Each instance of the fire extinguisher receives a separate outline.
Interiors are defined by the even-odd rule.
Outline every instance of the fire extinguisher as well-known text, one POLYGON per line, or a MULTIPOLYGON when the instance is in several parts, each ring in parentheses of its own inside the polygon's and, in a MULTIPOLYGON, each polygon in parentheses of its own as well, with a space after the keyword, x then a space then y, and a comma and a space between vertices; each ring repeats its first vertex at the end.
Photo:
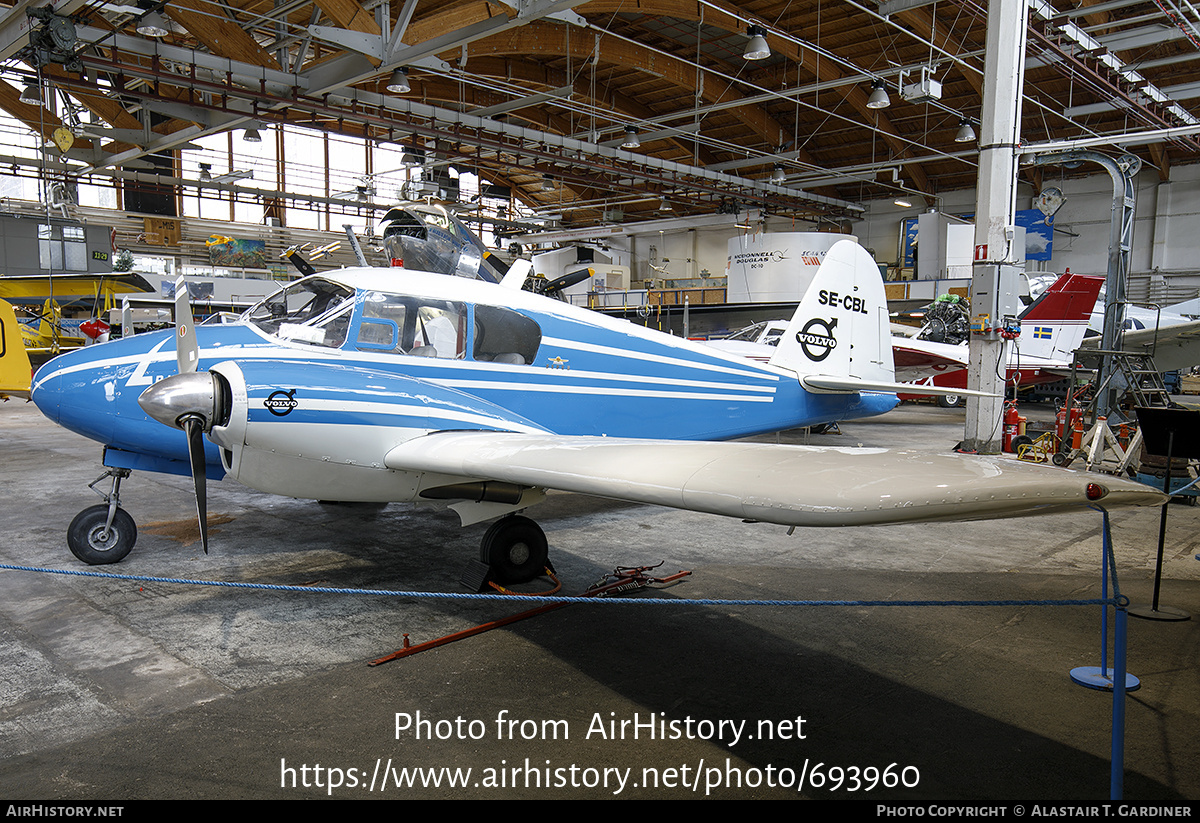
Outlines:
POLYGON ((1012 452, 1012 441, 1018 435, 1019 419, 1020 417, 1017 408, 1017 402, 1014 400, 1005 402, 1006 407, 1003 422, 1002 450, 1006 452, 1012 452))

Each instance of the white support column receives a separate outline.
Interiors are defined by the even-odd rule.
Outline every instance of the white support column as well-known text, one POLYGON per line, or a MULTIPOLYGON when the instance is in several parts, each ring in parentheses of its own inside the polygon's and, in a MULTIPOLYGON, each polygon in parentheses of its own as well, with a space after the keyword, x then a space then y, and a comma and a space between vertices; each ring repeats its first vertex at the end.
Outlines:
MULTIPOLYGON (((987 315, 986 327, 996 330, 1013 303, 1006 284, 1015 279, 1015 262, 1020 256, 1014 248, 1016 152, 1019 141, 1027 20, 1027 0, 989 0, 988 22, 981 121, 972 300, 973 316, 987 315)), ((1004 342, 996 331, 972 335, 969 349, 968 388, 998 395, 994 398, 968 397, 964 447, 983 453, 1000 452, 1003 376, 1006 372, 1004 342)))
POLYGON ((1157 272, 1167 269, 1170 262, 1166 256, 1169 238, 1172 192, 1171 181, 1160 181, 1156 185, 1153 237, 1151 253, 1151 270, 1157 272))

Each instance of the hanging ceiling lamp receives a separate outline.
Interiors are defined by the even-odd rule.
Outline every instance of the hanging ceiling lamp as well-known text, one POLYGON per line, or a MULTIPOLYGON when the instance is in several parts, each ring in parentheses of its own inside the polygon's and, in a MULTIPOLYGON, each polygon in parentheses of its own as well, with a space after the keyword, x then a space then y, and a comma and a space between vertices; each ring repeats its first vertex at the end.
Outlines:
POLYGON ((136 26, 136 31, 144 36, 160 38, 167 36, 170 32, 168 25, 166 21, 158 11, 151 11, 144 15, 138 22, 136 26))
POLYGON ((773 165, 773 170, 770 178, 772 183, 781 184, 786 181, 786 171, 783 165, 778 163, 773 165))
POLYGON ((749 39, 742 57, 747 60, 761 60, 770 56, 771 52, 768 44, 765 38, 765 31, 761 27, 754 25, 750 25, 747 30, 749 39))
POLYGON ((36 83, 29 83, 23 90, 19 98, 20 102, 30 105, 39 106, 43 105, 43 99, 40 86, 36 83))
POLYGON ((256 126, 245 127, 243 136, 243 140, 247 142, 256 143, 262 142, 261 134, 256 126))
POLYGON ((968 119, 964 117, 960 121, 958 130, 954 139, 955 143, 964 143, 973 142, 978 138, 974 130, 972 125, 968 119))
POLYGON ((887 108, 890 104, 890 99, 887 92, 886 83, 883 79, 876 79, 872 84, 872 91, 866 104, 868 108, 875 109, 887 108))
POLYGON ((621 148, 632 149, 640 147, 640 141, 638 138, 638 129, 632 125, 624 127, 625 138, 621 148))
POLYGON ((406 69, 399 67, 394 70, 386 86, 386 90, 394 94, 406 94, 411 92, 411 87, 406 69))

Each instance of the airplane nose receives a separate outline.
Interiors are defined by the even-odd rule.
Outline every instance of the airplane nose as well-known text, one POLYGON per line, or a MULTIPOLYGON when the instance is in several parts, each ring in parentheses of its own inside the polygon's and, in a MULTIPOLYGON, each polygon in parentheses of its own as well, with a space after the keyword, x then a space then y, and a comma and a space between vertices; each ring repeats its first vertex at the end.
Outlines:
POLYGON ((60 423, 60 402, 63 391, 63 377, 58 372, 48 377, 40 380, 35 377, 31 396, 32 400, 44 416, 56 423, 60 423))
POLYGON ((220 424, 226 413, 226 393, 222 380, 212 372, 196 372, 175 375, 164 379, 147 388, 138 398, 138 403, 148 416, 166 425, 181 429, 180 420, 185 417, 197 416, 203 419, 203 431, 209 431, 214 423, 220 424))

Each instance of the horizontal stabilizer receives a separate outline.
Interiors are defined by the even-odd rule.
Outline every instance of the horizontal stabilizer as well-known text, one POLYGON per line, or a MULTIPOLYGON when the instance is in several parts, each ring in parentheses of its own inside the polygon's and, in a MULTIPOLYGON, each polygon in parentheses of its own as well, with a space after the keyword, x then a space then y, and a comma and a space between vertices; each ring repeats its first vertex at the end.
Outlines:
POLYGON ((696 442, 489 432, 441 432, 413 439, 388 451, 384 465, 395 470, 436 472, 456 476, 573 492, 786 525, 837 526, 973 520, 1077 510, 1090 505, 1112 507, 1162 504, 1166 496, 1150 487, 1130 480, 1021 463, 1007 458, 878 449, 827 448, 743 442, 696 442), (1098 501, 1088 500, 1088 487, 1105 492, 1098 501))
POLYGON ((990 393, 951 387, 879 381, 868 381, 850 377, 819 375, 805 375, 799 380, 806 390, 817 393, 841 393, 865 391, 900 393, 912 395, 928 395, 992 397, 997 395, 990 393))

